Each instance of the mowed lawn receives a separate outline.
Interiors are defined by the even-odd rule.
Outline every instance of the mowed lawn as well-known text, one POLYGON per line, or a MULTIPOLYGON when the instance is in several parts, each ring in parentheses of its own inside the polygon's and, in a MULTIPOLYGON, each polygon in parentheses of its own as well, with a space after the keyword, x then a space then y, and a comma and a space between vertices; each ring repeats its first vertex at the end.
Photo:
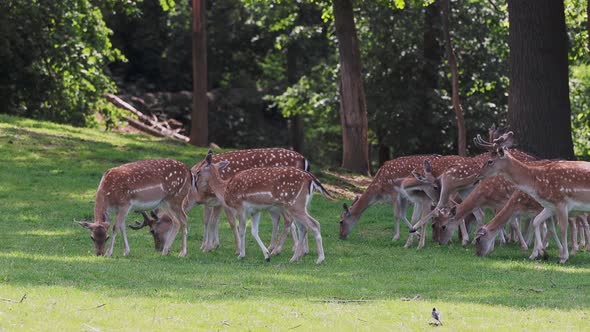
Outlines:
MULTIPOLYGON (((62 126, 0 115, 0 298, 0 330, 124 331, 145 330, 282 330, 306 331, 325 330, 590 330, 590 254, 582 251, 565 265, 558 265, 554 244, 548 261, 532 261, 515 245, 499 247, 487 258, 476 258, 472 247, 434 245, 429 239, 424 250, 403 249, 403 241, 392 242, 392 208, 386 205, 378 205, 368 210, 347 241, 338 240, 338 221, 342 202, 333 203, 316 194, 311 206, 311 214, 321 222, 326 259, 322 265, 313 264, 316 258, 315 242, 310 241, 311 253, 298 263, 288 263, 291 254, 289 241, 282 255, 265 262, 260 250, 248 233, 247 257, 240 261, 235 256, 233 238, 224 216, 220 227, 221 247, 213 253, 201 253, 199 248, 202 237, 202 207, 191 210, 187 257, 179 258, 180 237, 176 240, 170 256, 164 258, 154 250, 152 238, 146 230, 128 231, 131 253, 129 257, 122 257, 123 245, 119 235, 113 258, 95 257, 88 232, 74 221, 92 217, 94 195, 103 172, 110 167, 139 159, 169 157, 193 165, 204 157, 206 150, 169 141, 62 126), (428 324, 433 306, 440 311, 444 326, 434 327, 428 324)), ((267 244, 270 239, 270 222, 266 216, 259 232, 267 244)), ((133 213, 126 224, 140 218, 133 213)), ((404 242, 408 229, 402 227, 404 242)))

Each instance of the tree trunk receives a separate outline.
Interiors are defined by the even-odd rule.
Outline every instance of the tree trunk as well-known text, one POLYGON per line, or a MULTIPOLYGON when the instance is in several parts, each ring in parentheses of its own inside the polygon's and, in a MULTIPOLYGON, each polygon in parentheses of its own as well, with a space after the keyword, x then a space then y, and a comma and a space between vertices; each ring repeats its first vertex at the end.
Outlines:
POLYGON ((419 140, 418 153, 436 153, 440 152, 440 131, 435 128, 434 114, 438 111, 434 101, 439 98, 436 91, 439 87, 438 68, 444 54, 440 47, 439 40, 442 40, 441 29, 441 19, 440 4, 441 0, 436 0, 424 8, 424 30, 422 42, 422 49, 424 60, 422 65, 421 84, 421 102, 420 112, 420 116, 428 130, 419 130, 419 140))
POLYGON ((206 38, 206 0, 192 0, 193 16, 192 26, 193 32, 192 58, 193 66, 193 99, 191 121, 190 144, 198 146, 208 146, 208 111, 207 88, 207 61, 206 38))
POLYGON ((442 6, 443 30, 445 44, 452 80, 452 101, 453 109, 456 115, 458 132, 458 154, 462 156, 466 156, 466 130, 464 121, 464 117, 459 95, 459 83, 457 63, 455 53, 452 44, 449 25, 450 9, 450 0, 443 0, 442 6))
POLYGON ((561 158, 570 159, 574 158, 571 130, 571 114, 569 98, 567 40, 563 0, 508 0, 509 19, 510 77, 508 122, 516 137, 519 147, 542 158, 561 158))
MULTIPOLYGON (((303 115, 297 114, 290 117, 289 122, 289 133, 291 145, 294 151, 301 153, 303 153, 304 139, 304 130, 303 115)), ((296 41, 292 41, 287 48, 287 80, 289 85, 292 85, 298 82, 297 67, 297 57, 298 53, 296 41)))
POLYGON ((354 20, 352 0, 333 0, 333 6, 335 21, 335 26, 338 43, 340 62, 340 115, 341 119, 343 148, 342 167, 349 170, 365 174, 369 174, 368 147, 368 122, 364 89, 363 84, 360 53, 354 20))

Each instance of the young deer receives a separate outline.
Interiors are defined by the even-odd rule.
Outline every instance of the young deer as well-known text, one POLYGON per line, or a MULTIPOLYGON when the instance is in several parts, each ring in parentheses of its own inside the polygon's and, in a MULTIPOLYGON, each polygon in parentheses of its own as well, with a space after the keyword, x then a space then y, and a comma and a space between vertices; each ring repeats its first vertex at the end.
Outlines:
POLYGON ((225 161, 217 163, 212 163, 212 155, 208 153, 204 165, 197 174, 197 181, 200 188, 209 188, 214 195, 232 212, 228 215, 231 219, 237 217, 240 222, 240 258, 245 257, 245 245, 246 221, 248 216, 253 215, 252 222, 252 233, 263 252, 265 259, 270 260, 270 253, 258 236, 258 221, 257 212, 264 210, 273 210, 284 215, 289 221, 293 221, 297 224, 299 232, 299 240, 294 254, 290 261, 297 261, 304 253, 304 241, 306 229, 311 229, 316 241, 318 253, 317 264, 321 263, 325 259, 320 230, 320 224, 308 214, 307 209, 312 197, 314 189, 318 189, 327 199, 334 200, 314 176, 307 172, 293 167, 277 167, 257 168, 241 171, 228 180, 222 178, 220 172, 227 167, 229 163, 225 161))
POLYGON ((383 202, 392 204, 394 207, 394 213, 395 233, 393 239, 396 242, 399 238, 399 219, 404 220, 411 228, 411 225, 406 216, 407 201, 401 192, 401 181, 408 176, 427 159, 435 159, 440 157, 436 155, 417 155, 401 157, 386 162, 379 170, 370 184, 363 194, 355 199, 349 208, 346 204, 343 204, 343 211, 340 218, 340 239, 346 239, 366 209, 376 203, 383 202))
MULTIPOLYGON (((528 165, 514 158, 510 152, 496 142, 492 143, 483 141, 479 136, 478 144, 493 151, 491 157, 482 167, 480 174, 482 178, 500 174, 515 184, 516 188, 527 193, 543 207, 543 211, 536 216, 533 222, 533 227, 535 231, 535 247, 530 258, 533 259, 537 257, 543 252, 541 235, 539 226, 541 222, 554 215, 561 232, 560 236, 562 247, 559 255, 561 263, 565 263, 569 256, 567 241, 568 217, 568 211, 590 211, 590 163, 575 161, 555 161, 539 166, 528 165)), ((506 133, 507 138, 512 138, 513 132, 506 133)))
MULTIPOLYGON (((281 148, 266 148, 262 149, 255 149, 241 150, 212 155, 213 162, 228 161, 229 165, 220 173, 222 179, 227 180, 237 173, 246 169, 273 166, 290 166, 309 171, 309 163, 300 153, 281 148)), ((205 188, 199 188, 198 192, 192 193, 186 210, 190 211, 197 203, 205 204, 203 222, 204 230, 201 248, 205 253, 219 247, 219 236, 218 227, 222 204, 213 193, 205 188)), ((160 219, 149 225, 156 243, 163 242, 166 235, 166 229, 171 226, 171 219, 165 214, 159 213, 160 219), (155 228, 151 225, 158 226, 155 228)), ((270 211, 273 224, 273 231, 269 250, 276 248, 279 222, 279 214, 270 211)), ((236 242, 236 254, 239 254, 239 235, 232 218, 227 217, 236 242)), ((295 230, 285 228, 281 237, 283 243, 287 231, 291 230, 295 242, 296 238, 295 230)), ((192 167, 193 173, 197 173, 204 165, 203 161, 192 167)))
POLYGON ((108 238, 109 218, 110 212, 116 212, 116 221, 112 231, 112 240, 105 256, 111 256, 117 234, 120 230, 123 236, 124 252, 125 257, 129 254, 129 247, 125 227, 125 218, 132 209, 142 211, 157 208, 164 210, 173 219, 173 226, 167 229, 163 237, 162 254, 167 255, 180 227, 182 231, 182 248, 180 254, 181 258, 186 255, 187 220, 186 209, 190 193, 196 189, 194 175, 189 168, 182 163, 172 159, 158 159, 154 160, 144 160, 130 163, 110 169, 103 175, 97 191, 94 213, 94 223, 80 222, 81 226, 91 230, 91 237, 94 243, 96 255, 105 255, 105 245, 108 238))
MULTIPOLYGON (((505 226, 509 221, 522 216, 536 215, 542 211, 542 207, 531 197, 527 194, 519 190, 514 190, 509 199, 504 206, 493 218, 490 222, 482 226, 477 230, 474 241, 477 256, 486 256, 494 247, 494 240, 496 236, 505 226)), ((558 248, 561 248, 561 244, 555 232, 555 225, 551 221, 549 228, 556 241, 558 248)), ((546 239, 543 244, 546 245, 546 239)))
MULTIPOLYGON (((300 153, 282 148, 264 148, 262 149, 255 149, 241 150, 212 155, 212 162, 217 163, 223 161, 229 162, 228 166, 220 171, 220 175, 223 180, 228 180, 236 174, 247 169, 278 166, 288 166, 297 168, 302 170, 309 171, 310 167, 309 162, 300 153)), ((195 200, 205 204, 204 219, 204 231, 203 242, 201 248, 205 252, 213 250, 219 246, 219 237, 218 233, 219 217, 222 208, 222 204, 213 193, 205 188, 197 193, 195 200)), ((269 211, 273 224, 273 231, 270 246, 271 250, 276 246, 277 240, 279 220, 279 214, 269 211)), ((238 253, 238 243, 239 235, 237 230, 226 209, 226 214, 236 241, 236 253, 238 253)), ((203 161, 192 167, 192 171, 196 174, 205 166, 205 161, 203 161)), ((288 228, 283 229, 283 239, 288 228)), ((297 238, 293 237, 294 242, 297 238)))

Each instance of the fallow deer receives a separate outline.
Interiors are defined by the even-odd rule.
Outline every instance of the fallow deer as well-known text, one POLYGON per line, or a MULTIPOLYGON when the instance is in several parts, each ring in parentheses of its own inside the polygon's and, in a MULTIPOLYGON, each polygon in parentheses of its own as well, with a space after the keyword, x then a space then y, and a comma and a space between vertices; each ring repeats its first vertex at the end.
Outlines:
MULTIPOLYGON (((252 168, 274 166, 290 166, 309 171, 309 163, 300 153, 281 148, 265 148, 234 151, 213 155, 213 163, 225 160, 230 163, 221 173, 222 179, 228 179, 240 171, 252 168)), ((205 204, 203 221, 204 229, 201 249, 206 252, 213 250, 219 246, 219 234, 218 230, 219 218, 222 208, 222 204, 208 188, 199 188, 198 192, 192 194, 187 208, 189 212, 197 203, 205 204)), ((151 228, 155 242, 162 242, 166 234, 164 230, 169 227, 170 219, 166 214, 159 214, 160 218, 154 225, 158 225, 157 229, 151 228)), ((269 248, 272 252, 277 246, 279 215, 269 210, 273 224, 273 231, 269 248)), ((239 233, 232 219, 227 217, 236 242, 236 254, 239 254, 239 233)), ((284 229, 280 239, 283 243, 287 232, 291 230, 294 243, 296 239, 295 229, 284 229)), ((202 161, 191 168, 195 175, 204 165, 202 161)), ((280 249, 273 252, 278 255, 280 249)))
POLYGON ((97 191, 94 212, 94 222, 79 222, 81 226, 91 230, 91 237, 94 243, 96 255, 105 255, 105 244, 108 239, 109 219, 110 212, 116 212, 116 221, 112 231, 112 237, 109 249, 106 252, 106 256, 112 256, 116 236, 119 231, 123 234, 124 253, 126 257, 129 253, 129 247, 125 227, 125 219, 129 212, 133 210, 142 211, 159 208, 167 213, 172 218, 173 224, 163 235, 162 254, 167 255, 180 227, 182 231, 182 245, 180 256, 182 257, 186 255, 187 220, 186 209, 191 191, 196 191, 194 175, 189 168, 182 163, 171 159, 157 159, 153 160, 144 160, 126 164, 110 169, 103 175, 97 191))
MULTIPOLYGON (((477 231, 473 242, 476 248, 476 255, 481 256, 486 256, 494 247, 494 240, 496 236, 505 226, 509 221, 515 218, 532 215, 533 217, 542 211, 542 207, 531 197, 527 194, 519 190, 514 190, 511 196, 502 209, 499 210, 490 222, 480 227, 477 231)), ((551 222, 549 225, 549 229, 556 241, 558 248, 561 248, 561 244, 555 232, 555 225, 551 222)), ((543 244, 546 246, 546 239, 543 244)))
MULTIPOLYGON (((297 152, 281 148, 263 148, 259 149, 251 149, 234 151, 212 155, 213 164, 222 161, 229 161, 229 165, 220 171, 221 178, 225 180, 229 179, 236 174, 244 170, 263 167, 284 166, 294 167, 306 171, 310 171, 310 165, 307 159, 297 152)), ((219 237, 218 233, 219 217, 221 211, 222 205, 213 193, 205 188, 199 191, 195 200, 205 204, 204 229, 203 243, 201 249, 206 252, 210 251, 219 246, 219 237)), ((273 229, 270 248, 274 248, 277 242, 279 215, 269 211, 273 222, 273 229)), ((236 250, 238 247, 238 231, 228 216, 228 220, 236 241, 236 250)), ((205 166, 205 161, 203 161, 192 167, 192 171, 196 174, 201 168, 205 166)), ((289 229, 284 229, 283 236, 287 230, 289 229)))
MULTIPOLYGON (((553 161, 541 166, 531 166, 519 161, 506 149, 497 143, 486 142, 478 136, 478 144, 492 151, 491 157, 482 167, 480 174, 482 178, 500 174, 515 184, 516 188, 528 194, 542 206, 543 210, 535 218, 532 225, 535 230, 535 244, 531 259, 535 259, 543 252, 541 235, 539 225, 550 216, 555 216, 560 229, 560 237, 562 248, 559 255, 561 263, 565 263, 569 256, 567 241, 568 217, 568 211, 574 211, 585 212, 590 210, 590 163, 577 161, 553 161)), ((505 134, 508 138, 512 138, 513 132, 505 134)))
MULTIPOLYGON (((319 190, 327 199, 334 200, 317 179, 308 172, 292 167, 270 167, 249 169, 238 173, 228 180, 224 180, 219 173, 230 164, 226 161, 213 163, 211 154, 207 154, 204 165, 197 174, 197 183, 200 188, 208 187, 225 207, 229 208, 231 212, 228 216, 232 218, 238 217, 240 224, 240 258, 245 257, 245 244, 246 222, 248 216, 255 214, 261 210, 273 210, 284 215, 289 221, 293 221, 297 224, 299 233, 299 241, 291 261, 297 261, 303 254, 305 231, 310 228, 316 240, 318 255, 317 264, 321 263, 325 258, 320 230, 320 224, 308 214, 307 209, 315 189, 319 190)), ((265 259, 270 260, 270 253, 258 236, 258 219, 255 215, 252 220, 252 233, 263 252, 265 259)))
MULTIPOLYGON (((493 177, 482 181, 475 187, 461 203, 450 208, 442 208, 434 218, 432 224, 433 230, 437 235, 437 241, 441 244, 447 244, 450 240, 454 232, 467 215, 477 209, 488 208, 495 210, 500 210, 506 203, 512 195, 514 188, 512 184, 501 177, 493 177)), ((517 232, 521 245, 524 250, 528 249, 521 232, 517 232)), ((478 224, 482 225, 484 220, 478 220, 478 224)), ((480 217, 476 213, 476 218, 480 217)))
POLYGON ((386 162, 379 170, 368 187, 363 194, 356 198, 349 208, 345 203, 343 206, 343 211, 339 222, 340 226, 340 239, 346 239, 366 209, 374 204, 382 202, 394 205, 394 215, 395 233, 393 239, 396 242, 399 238, 399 219, 404 220, 410 228, 412 226, 406 217, 407 200, 401 192, 401 181, 405 178, 410 175, 412 171, 423 164, 424 160, 440 158, 436 155, 416 155, 400 157, 386 162))

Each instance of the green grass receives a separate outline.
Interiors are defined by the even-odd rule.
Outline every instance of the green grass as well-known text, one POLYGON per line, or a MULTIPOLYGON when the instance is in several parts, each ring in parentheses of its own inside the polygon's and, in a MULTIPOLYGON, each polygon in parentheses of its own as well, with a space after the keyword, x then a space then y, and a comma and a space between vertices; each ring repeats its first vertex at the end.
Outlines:
MULTIPOLYGON (((224 218, 220 228, 221 248, 205 255, 198 250, 202 235, 202 207, 190 212, 189 249, 187 257, 179 259, 180 238, 176 239, 171 256, 163 257, 154 251, 152 240, 147 231, 128 232, 132 254, 122 258, 122 244, 119 236, 113 258, 95 257, 88 232, 73 221, 91 217, 95 191, 103 172, 110 167, 138 159, 162 157, 174 158, 191 165, 202 159, 206 151, 174 142, 56 125, 0 115, 0 298, 0 330, 86 330, 296 330, 429 330, 430 312, 434 306, 441 312, 444 325, 437 330, 587 330, 588 326, 590 255, 584 251, 571 258, 567 265, 558 266, 554 245, 549 261, 529 261, 517 246, 500 247, 487 258, 476 258, 471 247, 434 245, 431 240, 421 251, 402 249, 403 242, 392 242, 391 207, 382 205, 369 209, 347 241, 338 240, 338 222, 341 204, 328 202, 319 195, 314 198, 311 213, 321 222, 326 258, 325 264, 317 266, 315 244, 310 241, 311 254, 298 263, 290 264, 290 242, 282 254, 266 263, 252 237, 248 235, 247 257, 239 262, 234 255, 234 242, 224 218), (4 299, 20 300, 25 293, 27 297, 19 304, 4 299), (403 301, 419 294, 420 300, 403 301), (366 300, 362 302, 349 302, 345 300, 366 300)), ((260 234, 268 244, 270 235, 270 221, 262 222, 260 234)))

